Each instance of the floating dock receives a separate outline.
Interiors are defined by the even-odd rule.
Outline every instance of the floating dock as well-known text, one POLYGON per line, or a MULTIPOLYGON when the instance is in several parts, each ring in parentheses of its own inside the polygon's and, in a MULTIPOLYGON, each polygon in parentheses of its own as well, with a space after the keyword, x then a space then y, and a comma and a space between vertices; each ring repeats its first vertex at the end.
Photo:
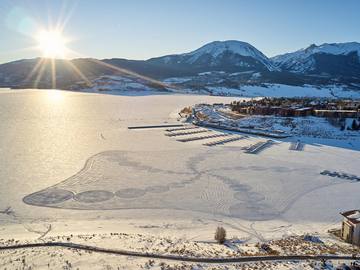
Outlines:
POLYGON ((212 134, 214 135, 209 135, 193 137, 181 139, 176 140, 182 142, 187 142, 192 141, 208 139, 213 138, 223 137, 230 136, 230 134, 212 134))
POLYGON ((304 149, 304 145, 305 147, 304 143, 303 143, 299 141, 295 141, 297 142, 292 142, 289 148, 289 150, 298 151, 303 151, 304 149))
POLYGON ((130 126, 127 128, 132 130, 136 129, 146 129, 159 128, 163 128, 178 127, 182 127, 185 125, 183 124, 165 124, 161 125, 153 125, 137 126, 130 126))
POLYGON ((254 135, 258 135, 266 137, 274 138, 278 138, 277 139, 290 137, 291 135, 284 133, 277 133, 270 131, 261 130, 255 129, 242 128, 238 127, 225 126, 218 124, 207 123, 201 122, 195 122, 192 124, 200 126, 213 128, 221 130, 232 131, 250 134, 254 135))
POLYGON ((252 154, 256 154, 271 146, 274 142, 275 141, 270 140, 268 140, 264 142, 259 142, 252 145, 246 148, 245 153, 252 154))
POLYGON ((202 129, 203 130, 198 130, 183 132, 176 132, 176 133, 174 132, 166 134, 165 135, 169 137, 179 136, 188 135, 201 133, 210 132, 212 131, 208 130, 202 129))
POLYGON ((221 145, 235 141, 246 138, 242 136, 236 136, 238 137, 233 137, 220 140, 212 142, 205 143, 202 145, 209 146, 214 146, 218 145, 222 144, 221 145))
POLYGON ((201 127, 195 126, 189 126, 187 127, 174 128, 166 129, 167 132, 173 132, 186 130, 197 129, 201 127))

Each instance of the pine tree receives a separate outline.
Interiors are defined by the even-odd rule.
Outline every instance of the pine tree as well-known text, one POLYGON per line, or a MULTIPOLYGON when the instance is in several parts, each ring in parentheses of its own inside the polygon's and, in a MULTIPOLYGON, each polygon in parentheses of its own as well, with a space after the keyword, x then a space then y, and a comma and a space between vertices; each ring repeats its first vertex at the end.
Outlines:
POLYGON ((352 127, 351 125, 352 130, 359 130, 359 125, 358 125, 356 120, 354 119, 352 123, 352 127))

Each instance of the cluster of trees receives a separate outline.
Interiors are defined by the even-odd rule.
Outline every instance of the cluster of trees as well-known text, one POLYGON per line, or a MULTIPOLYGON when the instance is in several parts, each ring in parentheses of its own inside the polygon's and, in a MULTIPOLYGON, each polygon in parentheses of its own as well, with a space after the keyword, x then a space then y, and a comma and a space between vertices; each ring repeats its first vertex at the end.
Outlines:
MULTIPOLYGON (((351 126, 352 127, 348 126, 347 129, 348 130, 359 131, 360 129, 360 121, 358 121, 355 119, 353 119, 351 126)), ((341 131, 345 130, 345 121, 342 121, 340 129, 341 131)))
POLYGON ((352 123, 351 130, 357 130, 355 131, 360 130, 360 123, 354 119, 352 123))

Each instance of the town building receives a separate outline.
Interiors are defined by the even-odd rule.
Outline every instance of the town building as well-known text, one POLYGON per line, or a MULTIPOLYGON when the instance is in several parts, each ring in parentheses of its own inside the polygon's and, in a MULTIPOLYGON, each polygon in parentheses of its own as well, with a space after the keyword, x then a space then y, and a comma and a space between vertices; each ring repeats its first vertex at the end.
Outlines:
POLYGON ((340 213, 344 218, 343 219, 341 233, 341 237, 347 242, 356 245, 360 246, 360 210, 350 210, 352 211, 348 211, 340 213))
POLYGON ((309 107, 302 107, 304 108, 300 108, 296 109, 294 115, 297 117, 302 117, 311 116, 313 112, 313 108, 309 107))
POLYGON ((357 118, 360 116, 360 112, 355 110, 314 110, 314 116, 320 117, 335 118, 357 118))
POLYGON ((336 118, 340 119, 351 118, 355 119, 360 117, 360 100, 312 100, 308 98, 263 98, 265 99, 234 102, 229 105, 231 109, 241 114, 256 115, 272 115, 286 117, 303 117, 312 116, 330 118, 336 118))

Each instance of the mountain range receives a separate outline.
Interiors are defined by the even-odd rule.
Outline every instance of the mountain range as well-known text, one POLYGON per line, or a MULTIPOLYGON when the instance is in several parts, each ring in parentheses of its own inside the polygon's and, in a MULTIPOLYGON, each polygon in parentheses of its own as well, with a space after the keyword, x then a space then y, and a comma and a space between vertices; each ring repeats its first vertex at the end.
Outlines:
POLYGON ((228 41, 215 41, 207 44, 192 52, 158 57, 145 60, 132 60, 117 58, 99 60, 90 58, 82 58, 70 60, 52 60, 39 58, 14 61, 0 65, 0 87, 25 88, 49 88, 72 89, 77 90, 91 87, 106 88, 107 83, 121 87, 128 89, 129 85, 135 87, 145 87, 165 90, 171 88, 197 90, 212 87, 226 87, 235 89, 246 85, 279 84, 298 86, 309 85, 320 87, 335 85, 360 92, 360 43, 355 42, 341 43, 326 43, 318 46, 313 44, 306 48, 269 58, 249 43, 233 40, 228 41))

